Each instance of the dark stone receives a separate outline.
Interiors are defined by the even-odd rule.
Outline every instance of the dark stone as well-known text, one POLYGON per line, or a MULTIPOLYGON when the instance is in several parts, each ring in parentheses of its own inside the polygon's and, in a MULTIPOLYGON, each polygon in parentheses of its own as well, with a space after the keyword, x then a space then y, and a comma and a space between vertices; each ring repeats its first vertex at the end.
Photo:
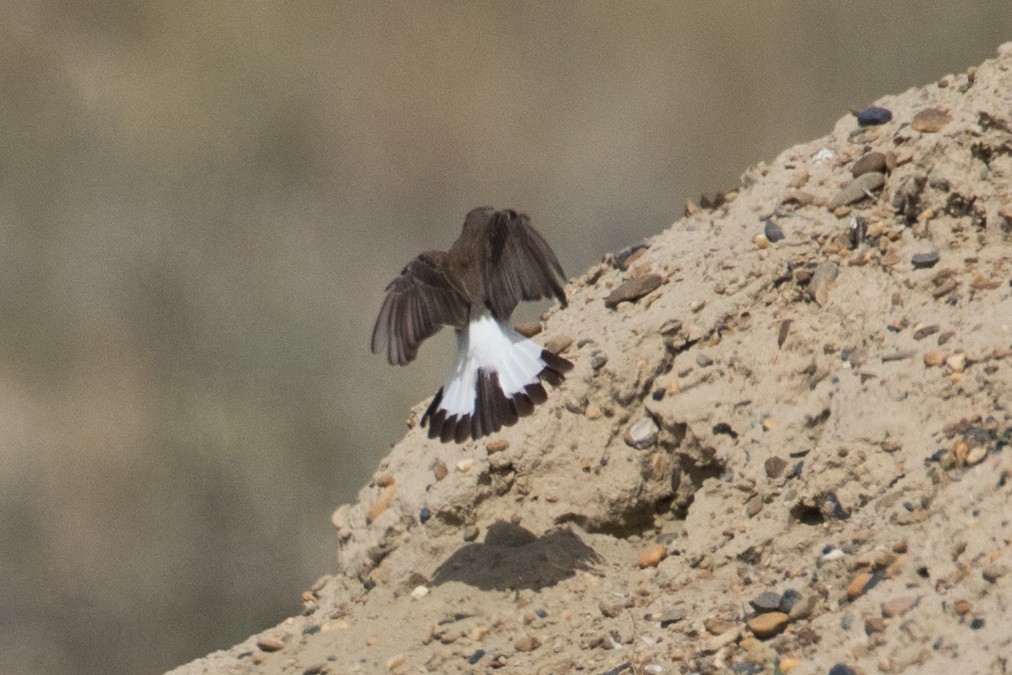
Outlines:
POLYGON ((431 517, 431 513, 430 509, 426 507, 421 507, 419 514, 419 520, 421 524, 425 524, 431 517))
POLYGON ((857 121, 859 126, 870 126, 884 124, 892 120, 892 113, 887 108, 872 106, 863 110, 857 114, 857 121))
POLYGON ((775 611, 779 611, 781 595, 773 591, 766 591, 749 601, 749 604, 757 613, 775 611))
POLYGON ((775 243, 784 239, 785 235, 779 226, 770 218, 765 220, 764 229, 764 234, 770 243, 775 243))
POLYGON ((885 154, 881 152, 871 152, 864 155, 854 162, 851 169, 852 175, 857 177, 866 173, 875 172, 885 173, 887 169, 887 163, 885 154))
POLYGON ((486 654, 485 650, 481 649, 477 649, 477 650, 467 657, 468 664, 473 665, 477 664, 486 654))
POLYGON ((827 675, 857 675, 856 671, 851 667, 841 663, 837 663, 830 668, 827 675))
POLYGON ((794 589, 787 589, 781 596, 779 602, 779 610, 789 614, 794 606, 801 600, 802 594, 794 589))
POLYGON ((940 256, 937 251, 931 251, 933 252, 914 254, 911 259, 911 263, 915 269, 924 269, 931 268, 939 262, 940 256))

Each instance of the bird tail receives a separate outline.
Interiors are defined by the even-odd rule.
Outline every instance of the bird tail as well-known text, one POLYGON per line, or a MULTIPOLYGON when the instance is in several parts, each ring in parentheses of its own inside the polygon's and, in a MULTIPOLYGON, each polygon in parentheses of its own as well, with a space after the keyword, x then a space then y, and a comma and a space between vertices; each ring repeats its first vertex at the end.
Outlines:
POLYGON ((547 401, 547 393, 541 380, 559 386, 573 366, 570 361, 543 348, 534 341, 519 334, 507 324, 486 313, 470 322, 458 335, 458 353, 453 369, 422 417, 421 424, 428 427, 428 436, 445 442, 479 438, 516 423, 519 418, 531 414, 536 406, 547 401))

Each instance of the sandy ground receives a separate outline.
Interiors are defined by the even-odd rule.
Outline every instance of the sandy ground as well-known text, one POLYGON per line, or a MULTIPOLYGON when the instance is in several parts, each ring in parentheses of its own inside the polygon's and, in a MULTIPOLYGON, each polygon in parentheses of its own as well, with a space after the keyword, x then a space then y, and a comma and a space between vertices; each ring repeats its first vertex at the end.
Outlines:
POLYGON ((536 414, 489 440, 442 446, 414 427, 384 460, 355 503, 334 512, 340 574, 322 576, 302 597, 304 612, 233 647, 180 667, 178 673, 513 672, 517 673, 848 672, 1006 673, 1012 657, 1012 524, 1012 42, 979 67, 876 102, 893 113, 890 122, 862 128, 846 114, 827 137, 787 150, 772 162, 748 169, 737 187, 706 208, 690 204, 684 217, 636 251, 613 255, 569 283, 570 307, 546 311, 538 340, 562 351, 577 367, 536 414))

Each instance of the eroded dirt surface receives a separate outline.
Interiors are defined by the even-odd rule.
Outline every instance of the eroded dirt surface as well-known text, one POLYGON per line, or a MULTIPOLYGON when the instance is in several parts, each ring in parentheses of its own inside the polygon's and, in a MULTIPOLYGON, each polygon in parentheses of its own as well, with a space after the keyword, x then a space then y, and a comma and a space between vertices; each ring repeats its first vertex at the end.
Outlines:
POLYGON ((340 574, 323 576, 302 598, 305 612, 236 646, 180 667, 180 673, 516 672, 536 673, 826 672, 837 663, 862 672, 1008 672, 1012 638, 1009 628, 1012 489, 1012 42, 978 68, 875 102, 893 113, 891 122, 862 128, 848 113, 826 137, 787 150, 772 162, 751 168, 717 207, 695 207, 639 250, 610 256, 569 284, 570 307, 546 313, 539 340, 561 348, 577 367, 539 412, 498 436, 462 445, 441 445, 413 428, 382 463, 355 503, 335 511, 340 574))

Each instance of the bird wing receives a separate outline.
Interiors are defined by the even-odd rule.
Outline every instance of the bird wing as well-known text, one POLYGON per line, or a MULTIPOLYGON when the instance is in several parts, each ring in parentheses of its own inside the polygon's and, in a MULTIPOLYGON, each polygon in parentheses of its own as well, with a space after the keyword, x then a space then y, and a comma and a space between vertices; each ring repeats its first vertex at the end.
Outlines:
POLYGON ((486 231, 484 281, 486 300, 495 317, 503 321, 507 320, 521 300, 533 300, 556 297, 564 307, 567 299, 563 287, 566 280, 561 265, 547 242, 530 224, 529 217, 511 210, 496 211, 492 216, 486 231))
POLYGON ((378 315, 371 337, 371 349, 374 354, 384 350, 391 365, 404 365, 413 360, 422 341, 434 334, 444 325, 462 326, 467 322, 468 306, 464 295, 447 276, 444 266, 446 252, 431 251, 423 253, 410 262, 386 288, 386 295, 378 315))

